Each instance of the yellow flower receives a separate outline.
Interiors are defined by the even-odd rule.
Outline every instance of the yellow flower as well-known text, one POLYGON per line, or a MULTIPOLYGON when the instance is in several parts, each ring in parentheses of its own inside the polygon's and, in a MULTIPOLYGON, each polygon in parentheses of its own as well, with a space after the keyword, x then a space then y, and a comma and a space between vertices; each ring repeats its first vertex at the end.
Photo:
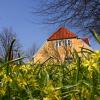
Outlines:
POLYGON ((20 87, 25 88, 25 87, 27 84, 25 80, 24 79, 20 79, 18 78, 17 80, 19 88, 20 87))
POLYGON ((84 60, 83 64, 84 66, 88 67, 88 69, 89 71, 93 69, 93 67, 96 67, 97 66, 93 59, 89 59, 91 60, 84 60))
POLYGON ((61 100, 60 93, 60 91, 59 90, 55 90, 54 85, 53 87, 52 81, 49 81, 47 86, 43 88, 43 92, 48 96, 43 99, 44 100, 61 100))
POLYGON ((2 76, 4 74, 2 70, 0 70, 0 76, 2 76))
POLYGON ((55 89, 54 88, 51 81, 47 84, 49 85, 44 88, 43 89, 44 93, 48 94, 54 92, 55 89))
POLYGON ((22 65, 22 67, 21 65, 19 69, 22 70, 22 71, 27 73, 27 72, 31 70, 30 66, 22 65))
POLYGON ((42 99, 45 100, 53 100, 48 97, 46 97, 42 99))
POLYGON ((5 95, 6 89, 7 88, 1 87, 0 88, 0 95, 5 95))
POLYGON ((2 78, 2 82, 5 83, 9 82, 12 83, 12 80, 10 76, 3 75, 5 76, 2 78))
POLYGON ((34 87, 38 86, 36 82, 36 80, 32 79, 28 81, 29 86, 34 87))
POLYGON ((100 51, 99 50, 95 50, 97 51, 93 51, 95 52, 91 54, 92 58, 96 60, 99 60, 100 58, 100 51))
POLYGON ((88 56, 88 59, 84 58, 82 58, 83 66, 89 67, 88 68, 89 72, 90 71, 94 69, 95 68, 98 72, 100 69, 100 51, 97 50, 95 51, 88 56))

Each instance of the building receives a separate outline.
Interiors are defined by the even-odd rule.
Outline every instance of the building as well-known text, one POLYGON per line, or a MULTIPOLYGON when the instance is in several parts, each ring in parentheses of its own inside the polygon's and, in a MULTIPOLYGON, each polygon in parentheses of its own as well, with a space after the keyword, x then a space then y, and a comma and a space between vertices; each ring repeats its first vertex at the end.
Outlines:
POLYGON ((47 61, 59 63, 57 62, 65 62, 63 61, 71 59, 71 55, 74 50, 75 50, 79 53, 81 52, 82 48, 84 48, 91 49, 88 38, 78 38, 78 36, 72 32, 67 29, 63 27, 60 28, 50 36, 47 40, 37 52, 34 56, 34 62, 37 63, 42 63, 47 61))

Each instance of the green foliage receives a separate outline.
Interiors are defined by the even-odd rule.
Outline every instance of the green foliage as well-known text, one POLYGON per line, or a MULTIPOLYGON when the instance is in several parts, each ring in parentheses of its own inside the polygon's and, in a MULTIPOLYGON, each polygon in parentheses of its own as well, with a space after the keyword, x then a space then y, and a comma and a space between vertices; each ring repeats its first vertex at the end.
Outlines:
POLYGON ((85 54, 80 57, 76 51, 74 51, 73 56, 74 57, 71 63, 67 62, 67 61, 61 64, 52 64, 48 63, 44 64, 35 64, 31 62, 24 64, 16 64, 15 62, 23 59, 23 57, 3 63, 0 64, 0 100, 99 100, 100 96, 100 51, 94 51, 85 50, 85 54), (9 70, 7 69, 8 67, 9 69, 9 70))

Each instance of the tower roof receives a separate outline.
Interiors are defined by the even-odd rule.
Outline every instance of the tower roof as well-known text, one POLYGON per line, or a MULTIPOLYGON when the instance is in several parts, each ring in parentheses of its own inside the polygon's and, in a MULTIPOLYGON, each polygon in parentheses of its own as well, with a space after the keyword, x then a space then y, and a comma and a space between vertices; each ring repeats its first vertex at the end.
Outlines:
POLYGON ((77 38, 77 35, 72 32, 71 32, 67 29, 63 27, 60 28, 55 32, 47 39, 48 41, 55 40, 64 39, 77 38))

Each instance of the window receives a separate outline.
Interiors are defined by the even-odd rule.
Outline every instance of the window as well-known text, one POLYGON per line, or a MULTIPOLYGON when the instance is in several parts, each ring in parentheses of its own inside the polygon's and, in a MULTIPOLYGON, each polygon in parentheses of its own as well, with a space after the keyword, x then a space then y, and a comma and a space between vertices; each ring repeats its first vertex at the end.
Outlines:
POLYGON ((57 49, 58 45, 58 41, 56 41, 55 46, 57 49))
POLYGON ((64 43, 65 46, 67 46, 67 40, 65 40, 64 43))
POLYGON ((61 42, 63 41, 59 40, 59 45, 60 47, 62 43, 61 42))
POLYGON ((62 46, 62 44, 65 46, 71 46, 71 40, 69 39, 64 39, 66 40, 61 41, 63 40, 58 40, 56 41, 55 46, 57 48, 61 46, 62 46))
POLYGON ((67 40, 68 46, 71 46, 71 40, 69 39, 67 40))
POLYGON ((62 45, 62 41, 61 40, 57 40, 55 44, 56 49, 57 48, 61 46, 62 45))
POLYGON ((71 40, 70 39, 66 39, 65 41, 64 39, 64 46, 71 46, 71 40))

